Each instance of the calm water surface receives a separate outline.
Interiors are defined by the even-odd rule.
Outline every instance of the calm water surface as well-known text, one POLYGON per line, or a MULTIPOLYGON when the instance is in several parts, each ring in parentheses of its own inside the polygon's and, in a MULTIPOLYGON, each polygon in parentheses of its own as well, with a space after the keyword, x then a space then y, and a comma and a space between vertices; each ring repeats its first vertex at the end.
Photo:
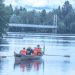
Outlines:
POLYGON ((26 34, 20 35, 20 38, 18 33, 17 35, 13 33, 12 35, 8 35, 10 36, 5 38, 4 39, 1 45, 0 46, 0 55, 5 55, 8 57, 4 58, 0 58, 0 75, 75 75, 75 38, 74 34, 73 36, 67 35, 61 36, 63 35, 56 36, 58 35, 46 35, 40 34, 42 35, 36 34, 26 34), (37 44, 41 44, 40 45, 43 51, 44 45, 45 47, 45 54, 48 54, 46 55, 44 55, 41 60, 34 60, 30 61, 32 60, 24 61, 15 61, 13 54, 14 54, 14 51, 18 53, 19 53, 20 50, 24 47, 30 47, 34 48, 37 44), (59 55, 61 56, 46 56, 48 55, 59 55), (70 57, 64 57, 64 55, 70 55, 70 57))

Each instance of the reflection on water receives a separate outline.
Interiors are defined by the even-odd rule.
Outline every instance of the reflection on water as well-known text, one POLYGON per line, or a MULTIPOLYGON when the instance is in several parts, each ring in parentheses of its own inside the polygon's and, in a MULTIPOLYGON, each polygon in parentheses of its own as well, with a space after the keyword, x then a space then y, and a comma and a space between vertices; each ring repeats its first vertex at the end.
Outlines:
MULTIPOLYGON (((0 75, 11 75, 9 74, 13 75, 10 73, 13 73, 14 66, 13 65, 14 62, 10 60, 10 58, 0 58, 0 68, 1 66, 0 71, 0 75)), ((12 59, 13 58, 11 58, 11 59, 12 59)))
POLYGON ((61 36, 47 35, 36 35, 32 34, 34 35, 28 35, 30 36, 25 35, 24 37, 20 36, 23 38, 14 38, 10 37, 4 38, 4 40, 0 46, 1 55, 2 55, 10 56, 5 58, 1 58, 0 56, 0 75, 75 75, 75 59, 74 61, 75 57, 75 36, 63 36, 59 35, 61 36), (14 58, 13 54, 15 50, 17 53, 24 47, 30 47, 34 48, 37 44, 41 44, 40 45, 43 51, 44 45, 45 47, 45 54, 52 55, 62 55, 60 56, 48 56, 44 55, 42 59, 44 60, 33 60, 19 61, 15 61, 14 58), (68 55, 71 57, 64 57, 64 55, 68 55), (5 44, 4 42, 5 40, 5 44), (9 57, 11 56, 13 57, 9 57), (1 53, 2 52, 4 53, 1 53))
POLYGON ((22 72, 27 71, 29 71, 33 69, 37 71, 39 71, 40 66, 43 64, 44 66, 44 64, 43 60, 27 60, 23 61, 15 61, 14 67, 15 69, 20 68, 22 72))
POLYGON ((8 51, 9 49, 9 47, 7 46, 0 46, 0 51, 8 51))
POLYGON ((56 60, 55 58, 57 57, 52 57, 54 58, 51 57, 47 59, 43 60, 31 60, 19 61, 15 61, 14 58, 8 57, 9 58, 4 58, 0 59, 0 75, 11 75, 9 74, 14 75, 34 75, 32 74, 37 75, 49 75, 47 74, 54 75, 72 75, 68 73, 70 72, 69 71, 72 73, 71 71, 73 70, 70 68, 73 68, 73 66, 70 62, 70 59, 68 58, 64 58, 64 59, 59 57, 58 56, 56 60))

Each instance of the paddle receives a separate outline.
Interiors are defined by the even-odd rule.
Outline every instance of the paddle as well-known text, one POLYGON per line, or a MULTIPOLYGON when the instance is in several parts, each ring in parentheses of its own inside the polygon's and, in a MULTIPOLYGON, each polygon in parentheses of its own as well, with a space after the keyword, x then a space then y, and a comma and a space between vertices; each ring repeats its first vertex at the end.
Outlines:
POLYGON ((0 58, 12 57, 15 55, 11 56, 0 56, 0 58))
POLYGON ((44 44, 43 51, 44 55, 49 56, 57 56, 66 57, 70 57, 70 55, 51 55, 45 54, 45 42, 44 44))
POLYGON ((44 41, 43 53, 45 53, 45 43, 44 41))
MULTIPOLYGON (((43 55, 50 56, 56 56, 67 57, 68 57, 69 59, 70 55, 53 55, 45 54, 43 55)), ((11 55, 13 56, 0 56, 0 58, 12 57, 15 55, 11 55)))
POLYGON ((45 54, 43 55, 50 56, 57 56, 66 57, 70 57, 70 55, 51 55, 45 54))

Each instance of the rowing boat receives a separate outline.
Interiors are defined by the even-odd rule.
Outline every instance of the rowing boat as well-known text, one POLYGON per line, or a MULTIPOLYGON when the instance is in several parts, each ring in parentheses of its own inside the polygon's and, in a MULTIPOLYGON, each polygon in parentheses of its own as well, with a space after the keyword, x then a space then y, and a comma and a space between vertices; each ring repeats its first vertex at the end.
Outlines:
POLYGON ((14 52, 15 60, 32 60, 41 59, 43 55, 44 54, 33 56, 35 55, 22 55, 15 53, 14 52))

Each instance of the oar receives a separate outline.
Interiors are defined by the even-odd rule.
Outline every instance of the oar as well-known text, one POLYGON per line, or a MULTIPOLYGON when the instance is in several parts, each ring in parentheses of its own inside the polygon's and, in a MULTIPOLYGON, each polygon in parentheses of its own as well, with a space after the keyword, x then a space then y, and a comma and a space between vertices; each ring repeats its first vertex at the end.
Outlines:
POLYGON ((51 55, 45 54, 45 42, 44 44, 43 51, 44 55, 49 56, 57 56, 66 57, 70 57, 70 55, 51 55))
POLYGON ((12 57, 15 55, 9 56, 2 55, 4 56, 0 56, 0 58, 12 57))
POLYGON ((44 42, 43 53, 45 53, 45 44, 44 42))
POLYGON ((43 55, 50 56, 57 56, 66 57, 70 57, 70 55, 53 55, 45 54, 43 55))

